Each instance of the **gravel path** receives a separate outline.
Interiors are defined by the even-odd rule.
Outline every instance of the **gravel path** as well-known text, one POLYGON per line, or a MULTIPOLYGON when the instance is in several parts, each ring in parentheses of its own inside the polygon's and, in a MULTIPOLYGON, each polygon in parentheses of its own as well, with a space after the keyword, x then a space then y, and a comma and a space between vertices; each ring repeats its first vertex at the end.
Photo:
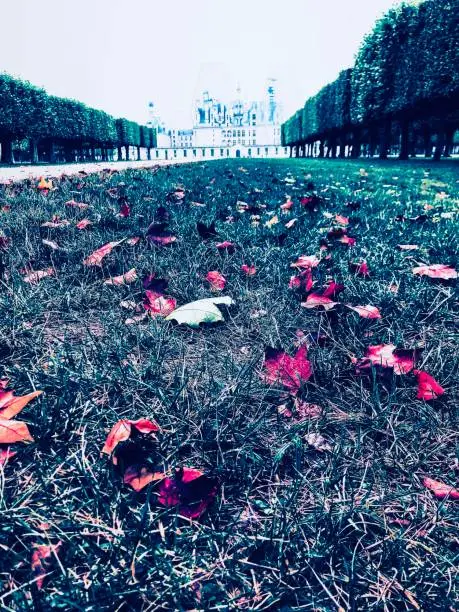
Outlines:
POLYGON ((0 183, 14 182, 30 178, 38 179, 43 176, 46 178, 57 178, 64 174, 76 174, 82 171, 89 173, 97 172, 103 169, 110 169, 123 170, 129 168, 149 168, 155 166, 160 166, 188 162, 192 161, 187 159, 185 160, 126 161, 113 162, 78 163, 72 164, 46 165, 20 165, 16 166, 0 167, 0 183))

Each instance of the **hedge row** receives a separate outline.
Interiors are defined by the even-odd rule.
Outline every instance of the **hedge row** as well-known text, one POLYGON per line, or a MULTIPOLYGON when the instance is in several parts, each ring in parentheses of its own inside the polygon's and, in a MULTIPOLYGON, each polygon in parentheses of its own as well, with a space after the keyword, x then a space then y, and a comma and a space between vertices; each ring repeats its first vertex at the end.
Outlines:
POLYGON ((0 74, 0 139, 15 139, 24 138, 79 142, 109 146, 139 146, 151 148, 156 146, 156 135, 155 130, 124 119, 116 119, 102 111, 91 108, 77 101, 48 95, 44 90, 5 74, 0 74))
POLYGON ((385 121, 429 118, 433 116, 448 117, 457 124, 457 111, 459 107, 459 0, 426 0, 422 3, 403 4, 391 10, 375 24, 373 31, 364 40, 357 55, 354 67, 341 73, 335 81, 325 87, 315 96, 306 101, 305 106, 282 125, 283 144, 287 145, 330 136, 354 127, 367 126, 385 121))

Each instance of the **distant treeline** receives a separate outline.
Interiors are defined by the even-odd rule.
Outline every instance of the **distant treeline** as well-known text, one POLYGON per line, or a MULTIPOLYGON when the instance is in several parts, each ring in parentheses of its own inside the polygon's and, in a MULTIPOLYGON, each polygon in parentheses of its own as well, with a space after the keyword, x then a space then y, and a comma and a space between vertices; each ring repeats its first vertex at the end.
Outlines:
POLYGON ((103 111, 94 109, 74 100, 48 95, 44 90, 5 74, 0 74, 0 128, 1 162, 6 163, 14 163, 14 152, 34 163, 41 161, 84 161, 99 158, 105 161, 113 157, 114 148, 118 149, 118 159, 122 158, 122 147, 125 149, 124 158, 129 159, 130 147, 136 147, 136 156, 140 158, 140 147, 146 148, 150 158, 150 149, 156 146, 156 133, 153 129, 125 119, 116 119, 103 111))
POLYGON ((363 154, 383 158, 396 151, 402 160, 421 151, 428 156, 432 155, 434 147, 436 159, 450 153, 455 132, 459 125, 459 0, 426 0, 407 3, 391 10, 375 24, 373 31, 364 40, 357 55, 354 67, 342 72, 335 81, 324 88, 282 125, 283 144, 292 146, 296 156, 347 156, 358 157, 363 154))

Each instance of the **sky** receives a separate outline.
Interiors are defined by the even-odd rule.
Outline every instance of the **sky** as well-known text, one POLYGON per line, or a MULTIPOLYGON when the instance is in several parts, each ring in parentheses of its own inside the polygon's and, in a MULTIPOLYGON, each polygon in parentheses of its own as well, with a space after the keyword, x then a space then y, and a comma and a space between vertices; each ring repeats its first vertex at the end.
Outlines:
POLYGON ((375 20, 394 4, 393 0, 43 0, 1 0, 0 14, 3 26, 0 41, 0 70, 42 86, 51 94, 77 99, 96 108, 143 123, 147 121, 147 103, 152 100, 169 128, 191 127, 193 102, 205 88, 221 100, 231 100, 239 83, 244 99, 259 99, 263 96, 268 78, 277 78, 278 99, 283 103, 285 119, 302 106, 307 98, 336 77, 340 70, 350 66, 365 34, 370 31, 375 20))

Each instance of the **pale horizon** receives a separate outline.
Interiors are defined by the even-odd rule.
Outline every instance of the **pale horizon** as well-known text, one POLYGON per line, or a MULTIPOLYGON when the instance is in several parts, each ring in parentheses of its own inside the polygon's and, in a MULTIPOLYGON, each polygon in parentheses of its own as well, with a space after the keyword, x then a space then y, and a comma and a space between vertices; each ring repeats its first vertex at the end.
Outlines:
POLYGON ((243 97, 249 101, 263 98, 268 78, 277 78, 278 99, 284 108, 283 119, 287 118, 321 87, 335 78, 339 71, 350 66, 365 34, 370 31, 376 19, 397 2, 390 0, 349 0, 345 4, 335 0, 285 0, 281 2, 254 0, 247 2, 235 0, 230 4, 206 0, 197 0, 191 4, 182 0, 173 0, 166 5, 144 0, 136 0, 128 6, 120 0, 99 0, 95 2, 69 0, 64 6, 56 0, 18 0, 4 3, 2 12, 5 24, 4 35, 0 40, 0 70, 45 88, 50 94, 76 99, 114 115, 145 123, 148 119, 148 102, 152 100, 168 128, 191 128, 193 102, 205 90, 223 101, 229 101, 234 97, 237 84, 241 86, 243 97))

